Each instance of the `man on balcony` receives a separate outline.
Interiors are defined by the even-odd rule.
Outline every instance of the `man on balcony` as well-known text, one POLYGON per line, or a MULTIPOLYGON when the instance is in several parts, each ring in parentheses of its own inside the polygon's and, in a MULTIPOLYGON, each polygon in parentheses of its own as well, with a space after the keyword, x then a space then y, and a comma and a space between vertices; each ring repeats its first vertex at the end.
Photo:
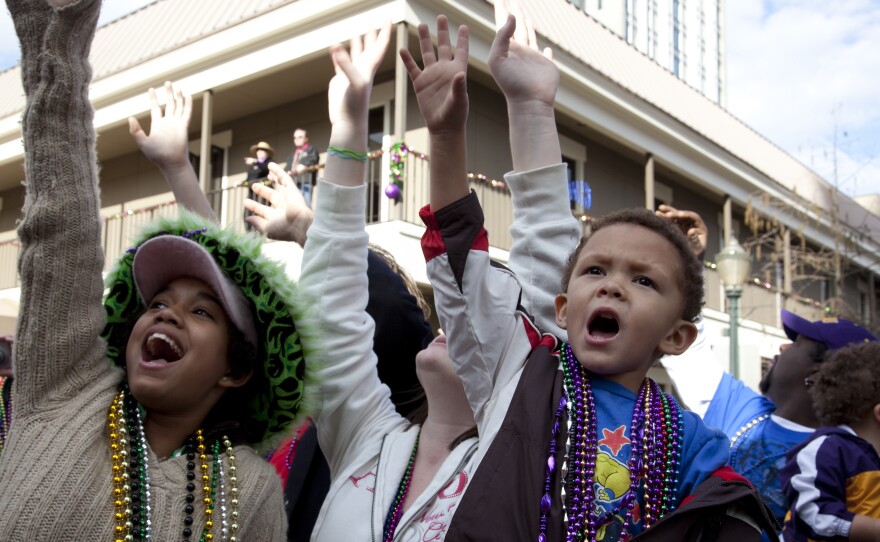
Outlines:
POLYGON ((294 149, 288 157, 286 163, 286 168, 287 172, 296 182, 297 186, 302 193, 307 205, 311 205, 311 200, 312 188, 315 181, 316 171, 306 169, 312 166, 317 165, 319 161, 318 152, 310 143, 306 130, 298 127, 293 133, 293 141, 294 149))

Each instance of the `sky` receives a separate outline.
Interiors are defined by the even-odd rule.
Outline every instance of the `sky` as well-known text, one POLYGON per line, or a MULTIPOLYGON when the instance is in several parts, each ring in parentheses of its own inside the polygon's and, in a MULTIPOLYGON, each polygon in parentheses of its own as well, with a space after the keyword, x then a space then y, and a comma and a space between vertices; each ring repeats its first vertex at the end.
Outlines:
MULTIPOLYGON (((20 57, 18 42, 9 12, 4 1, 0 10, 0 72, 17 64, 20 57)), ((155 1, 156 0, 104 0, 99 21, 99 25, 105 24, 155 1)))
POLYGON ((880 0, 726 0, 727 43, 728 110, 747 124, 849 195, 880 194, 880 0))
MULTIPOLYGON (((850 196, 880 194, 880 0, 727 0, 725 4, 727 31, 727 107, 730 112, 850 196)), ((0 71, 14 66, 19 58, 17 42, 12 24, 5 6, 0 11, 0 71)), ((104 0, 100 24, 114 20, 154 0, 104 0)))

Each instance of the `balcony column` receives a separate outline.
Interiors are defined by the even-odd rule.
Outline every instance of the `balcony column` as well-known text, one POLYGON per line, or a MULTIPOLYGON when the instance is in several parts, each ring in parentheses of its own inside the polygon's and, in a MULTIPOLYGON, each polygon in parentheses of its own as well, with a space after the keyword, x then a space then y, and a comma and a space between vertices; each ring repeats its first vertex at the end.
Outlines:
POLYGON ((654 159, 652 154, 648 152, 644 170, 645 207, 649 210, 653 211, 655 206, 655 190, 654 167, 654 159))
MULTIPOLYGON (((408 90, 410 82, 404 65, 399 55, 394 53, 395 60, 394 93, 392 145, 404 140, 406 133, 406 115, 408 90)), ((403 48, 408 48, 408 27, 404 21, 395 25, 396 52, 403 48)), ((380 220, 384 222, 390 220, 393 201, 383 195, 380 195, 380 220)), ((390 161, 385 154, 382 163, 382 178, 381 187, 383 192, 389 182, 390 168, 390 161)), ((386 152, 391 149, 385 148, 386 152)))
POLYGON ((211 160, 212 154, 211 150, 212 140, 213 93, 210 89, 202 93, 202 116, 200 145, 199 176, 199 183, 203 192, 207 193, 211 171, 211 160))

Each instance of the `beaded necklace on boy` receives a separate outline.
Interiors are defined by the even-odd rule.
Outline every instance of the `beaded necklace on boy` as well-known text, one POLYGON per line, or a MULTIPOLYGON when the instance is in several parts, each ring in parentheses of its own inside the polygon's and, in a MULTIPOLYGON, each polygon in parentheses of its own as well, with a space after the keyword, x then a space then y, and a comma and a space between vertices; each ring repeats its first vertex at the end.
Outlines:
MULTIPOLYGON (((115 542, 152 541, 150 477, 146 438, 143 428, 143 421, 139 406, 128 391, 127 384, 117 393, 108 412, 108 428, 112 462, 115 533, 115 542)), ((199 458, 206 522, 200 541, 211 542, 215 540, 236 541, 238 510, 238 493, 234 451, 228 436, 221 437, 229 466, 227 475, 220 453, 220 440, 214 441, 212 463, 210 467, 203 433, 200 428, 194 435, 189 437, 184 447, 187 461, 187 477, 184 527, 182 532, 184 540, 191 540, 195 497, 195 458, 199 458), (215 505, 218 501, 221 518, 221 535, 218 539, 213 534, 215 505)))
POLYGON ((408 464, 399 485, 395 496, 386 518, 383 530, 383 542, 393 542, 396 529, 403 515, 403 505, 410 488, 415 460, 419 443, 420 433, 416 439, 408 464))
POLYGON ((11 377, 5 376, 0 378, 0 453, 4 447, 11 423, 12 411, 12 400, 11 389, 6 400, 6 388, 10 386, 12 381, 11 377))
POLYGON ((646 378, 634 407, 630 428, 632 452, 627 466, 631 476, 629 488, 615 508, 596 517, 594 479, 598 445, 597 436, 596 409, 589 377, 586 370, 578 361, 571 350, 570 343, 566 343, 560 352, 564 379, 563 395, 557 408, 552 433, 546 471, 545 491, 540 504, 541 516, 539 542, 547 542, 546 527, 552 503, 551 491, 555 472, 555 454, 561 433, 560 422, 564 411, 568 414, 568 425, 565 462, 561 465, 564 482, 560 492, 563 504, 566 542, 592 541, 596 539, 597 530, 625 509, 623 533, 632 520, 640 486, 644 487, 644 520, 646 529, 674 509, 675 493, 677 487, 682 445, 682 426, 677 402, 661 390, 653 380, 646 378))

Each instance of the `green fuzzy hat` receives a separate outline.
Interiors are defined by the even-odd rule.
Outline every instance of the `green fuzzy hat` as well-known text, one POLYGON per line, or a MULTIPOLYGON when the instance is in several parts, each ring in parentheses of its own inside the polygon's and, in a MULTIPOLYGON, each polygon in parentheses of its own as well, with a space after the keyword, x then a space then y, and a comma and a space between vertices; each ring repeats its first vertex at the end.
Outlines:
MULTIPOLYGON (((305 409, 309 379, 314 370, 307 366, 306 359, 312 359, 312 353, 304 351, 303 335, 310 335, 303 327, 306 303, 299 300, 295 285, 286 275, 282 265, 263 256, 261 252, 262 237, 252 233, 240 233, 225 229, 203 217, 181 209, 177 218, 160 218, 142 229, 133 247, 121 256, 107 278, 104 304, 108 322, 102 334, 108 345, 108 355, 115 365, 125 368, 125 353, 132 325, 147 310, 134 279, 133 264, 137 248, 150 239, 163 235, 183 236, 198 244, 209 253, 222 271, 240 288, 250 308, 256 330, 262 367, 255 367, 255 377, 259 377, 262 389, 249 403, 239 407, 245 410, 248 435, 263 435, 253 445, 268 441, 299 420, 305 409)), ((314 344, 313 340, 306 340, 304 344, 314 344)))

